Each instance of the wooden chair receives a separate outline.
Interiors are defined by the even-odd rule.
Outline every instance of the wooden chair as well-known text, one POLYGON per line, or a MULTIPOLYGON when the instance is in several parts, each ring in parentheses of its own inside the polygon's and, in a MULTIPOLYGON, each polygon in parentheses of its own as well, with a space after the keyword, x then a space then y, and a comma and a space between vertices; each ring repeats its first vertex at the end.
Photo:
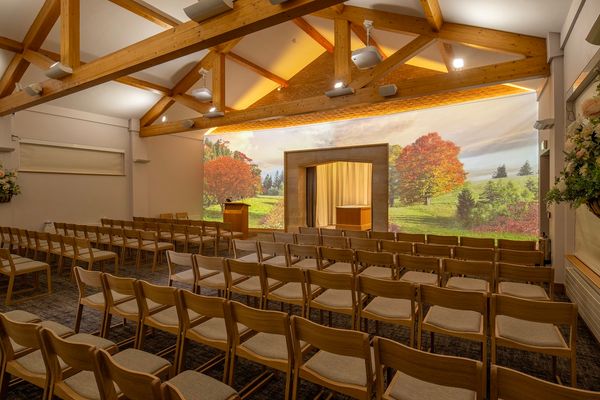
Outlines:
POLYGON ((381 240, 380 245, 381 251, 396 254, 403 254, 412 255, 414 251, 414 246, 412 242, 408 242, 385 240, 381 240))
POLYGON ((485 396, 484 384, 486 377, 482 363, 478 361, 463 358, 433 354, 414 349, 388 339, 378 337, 374 338, 374 349, 377 380, 377 400, 392 400, 401 398, 422 399, 470 399, 483 400, 485 396), (386 388, 384 370, 392 367, 396 372, 386 388))
POLYGON ((178 246, 181 246, 183 252, 188 252, 188 226, 181 224, 172 224, 173 242, 174 248, 176 251, 178 246))
POLYGON ((496 264, 496 286, 495 293, 506 295, 532 300, 539 300, 541 301, 554 299, 554 269, 550 267, 544 267, 538 268, 534 267, 502 263, 496 264), (546 291, 545 286, 549 289, 546 291))
MULTIPOLYGON (((121 265, 124 265, 126 253, 127 244, 136 241, 136 239, 129 240, 126 236, 124 229, 120 228, 112 227, 109 230, 110 240, 109 251, 113 251, 118 254, 121 261, 121 265)), ((137 236, 137 230, 136 233, 137 236)))
POLYGON ((204 287, 215 290, 223 297, 228 297, 228 291, 229 283, 234 284, 238 283, 247 278, 236 273, 232 273, 227 270, 227 264, 225 258, 221 257, 210 257, 197 254, 193 256, 193 260, 196 266, 196 270, 197 278, 195 286, 195 293, 201 294, 201 288, 204 287))
POLYGON ((158 223, 158 236, 160 241, 163 241, 173 243, 173 225, 170 223, 158 223))
POLYGON ((173 281, 191 286, 193 292, 195 292, 195 284, 197 280, 197 276, 194 268, 193 255, 189 253, 181 253, 170 250, 166 251, 167 259, 167 263, 169 271, 169 279, 168 286, 173 286, 173 281))
MULTIPOLYGON (((158 236, 155 232, 146 231, 142 232, 139 232, 139 243, 140 253, 152 253, 152 267, 151 271, 154 273, 159 262, 159 258, 162 254, 174 249, 174 245, 169 242, 159 241, 158 236)), ((139 263, 137 268, 139 269, 139 263)))
POLYGON ((344 230, 343 232, 343 236, 351 238, 361 238, 365 239, 369 238, 369 231, 360 231, 348 230, 344 230))
POLYGON ((260 232, 258 234, 257 232, 256 241, 258 242, 262 241, 267 242, 275 242, 274 232, 260 232))
POLYGON ((66 224, 64 223, 58 222, 54 222, 54 225, 55 233, 61 235, 67 235, 66 228, 66 224))
POLYGON ((343 230, 337 229, 324 228, 320 228, 319 233, 322 236, 343 236, 343 230))
POLYGON ((188 220, 189 218, 188 213, 186 212, 179 212, 175 213, 175 218, 178 220, 188 220))
POLYGON ((265 308, 268 309, 268 301, 273 301, 280 302, 283 310, 283 304, 289 304, 291 309, 291 305, 295 305, 300 307, 302 316, 306 316, 306 311, 307 303, 309 298, 308 291, 313 295, 319 288, 314 285, 307 287, 305 272, 299 268, 288 268, 269 265, 263 265, 265 277, 281 283, 283 285, 271 290, 267 290, 265 308))
POLYGON ((296 243, 296 239, 294 233, 282 232, 275 232, 273 233, 274 237, 274 241, 276 242, 290 244, 294 244, 296 243))
POLYGON ((556 376, 556 357, 562 357, 570 359, 571 367, 571 386, 576 387, 576 343, 577 321, 577 305, 570 303, 543 301, 534 301, 508 296, 493 294, 491 301, 491 311, 490 315, 491 323, 491 362, 496 365, 497 347, 505 347, 532 352, 547 354, 553 357, 552 367, 554 376, 556 376), (559 327, 564 325, 569 329, 568 342, 563 336, 559 327))
MULTIPOLYGON (((35 255, 36 246, 35 241, 35 237, 36 231, 27 230, 23 230, 24 232, 26 244, 25 252, 24 256, 27 257, 29 256, 30 252, 35 255)), ((35 256, 32 258, 35 259, 35 256)), ((23 235, 23 233, 20 234, 23 235)))
POLYGON ((458 246, 459 244, 459 237, 457 236, 439 235, 428 234, 427 237, 427 243, 429 244, 433 244, 451 246, 458 246))
POLYGON ((193 251, 189 248, 197 247, 199 255, 203 253, 206 246, 208 244, 214 248, 216 252, 216 238, 212 236, 205 234, 202 226, 187 226, 188 240, 188 251, 193 251))
POLYGON ((356 263, 361 266, 362 271, 359 275, 381 279, 397 279, 397 267, 394 254, 386 252, 378 252, 358 250, 356 253, 356 263))
POLYGON ((433 257, 413 256, 399 254, 397 257, 399 272, 399 280, 410 282, 417 284, 439 286, 440 282, 441 274, 440 259, 433 257), (407 270, 403 273, 401 272, 407 270))
MULTIPOLYGON (((100 218, 101 226, 106 227, 112 227, 113 225, 113 220, 108 218, 100 218)), ((55 229, 56 227, 56 222, 55 224, 55 229)))
POLYGON ((132 228, 135 230, 146 230, 145 227, 145 222, 141 221, 136 221, 134 220, 132 224, 132 228))
MULTIPOLYGON (((222 352, 224 356, 220 355, 209 360, 196 370, 206 372, 223 361, 223 382, 227 382, 227 376, 229 368, 230 353, 233 337, 228 334, 225 319, 225 310, 226 302, 225 298, 198 295, 182 289, 179 293, 179 317, 182 322, 182 336, 177 367, 178 373, 184 370, 186 353, 189 343, 192 342, 207 346, 222 352), (191 319, 190 314, 196 317, 191 319)), ((248 327, 238 326, 238 332, 242 337, 250 332, 248 327)))
POLYGON ((540 399, 551 400, 600 400, 600 392, 595 392, 577 389, 564 386, 545 381, 517 371, 496 365, 492 365, 491 370, 491 385, 490 400, 496 400, 500 399, 507 400, 536 400, 540 399))
POLYGON ((97 243, 98 247, 105 246, 103 247, 109 250, 112 251, 111 244, 111 228, 109 227, 98 227, 97 230, 97 243))
POLYGON ((12 242, 10 232, 10 228, 5 226, 1 226, 3 227, 0 227, 0 248, 8 248, 10 252, 12 249, 12 242))
POLYGON ((320 241, 320 236, 319 236, 315 234, 296 234, 295 236, 295 240, 297 244, 301 245, 305 245, 318 246, 322 243, 320 241))
POLYGON ((468 261, 453 259, 442 259, 442 270, 444 274, 443 286, 450 289, 481 292, 486 293, 491 293, 494 289, 495 270, 493 262, 479 261, 468 261))
POLYGON ((502 249, 522 251, 533 251, 537 250, 537 241, 516 240, 502 239, 498 239, 498 249, 502 249))
POLYGON ((370 231, 368 236, 372 239, 381 240, 395 241, 396 240, 396 236, 395 232, 383 231, 370 231))
POLYGON ((288 252, 290 257, 291 267, 303 269, 315 269, 319 270, 323 268, 323 264, 320 255, 318 247, 311 245, 291 244, 287 244, 288 252))
POLYGON ((114 266, 115 274, 118 274, 119 270, 119 262, 118 255, 111 251, 103 250, 92 248, 88 239, 82 238, 73 238, 74 243, 73 250, 73 254, 66 250, 65 256, 69 257, 73 256, 74 262, 74 266, 76 266, 78 261, 80 261, 87 264, 88 270, 92 270, 95 263, 100 261, 102 272, 104 269, 104 262, 108 260, 114 260, 114 266))
POLYGON ((264 299, 266 291, 273 289, 281 284, 271 279, 264 279, 263 271, 259 263, 243 262, 231 259, 227 259, 227 273, 230 275, 227 279, 229 285, 228 290, 229 299, 233 293, 255 299, 255 304, 259 308, 264 308, 264 299), (245 278, 236 281, 234 273, 245 278))
POLYGON ((461 246, 453 248, 453 257, 457 259, 463 260, 476 261, 495 262, 496 258, 496 253, 494 248, 472 247, 461 246))
POLYGON ((414 248, 414 254, 420 256, 443 257, 448 258, 452 257, 453 246, 448 245, 436 244, 429 244, 415 243, 414 248))
MULTIPOLYGON (((233 339, 228 377, 228 383, 232 385, 234 378, 236 358, 240 357, 263 366, 285 373, 285 387, 284 398, 288 400, 290 396, 294 353, 290 325, 290 317, 285 313, 268 310, 257 310, 236 302, 228 302, 226 321, 229 332, 233 339), (251 332, 243 337, 238 330, 240 325, 250 328, 251 332)), ((264 381, 268 374, 263 373, 240 391, 242 396, 255 390, 255 385, 260 385, 260 381, 264 381)), ((298 352, 303 355, 309 348, 305 344, 298 352)))
POLYGON ((544 255, 541 251, 530 250, 532 251, 511 250, 502 249, 497 249, 497 262, 532 266, 545 266, 544 255))
POLYGON ((258 243, 253 240, 244 240, 234 239, 233 244, 234 258, 237 260, 247 262, 253 262, 257 263, 261 261, 258 252, 258 243), (250 253, 242 256, 241 252, 247 252, 250 253))
POLYGON ((460 246, 475 248, 485 248, 490 249, 488 248, 494 249, 496 246, 496 242, 494 238, 482 238, 462 236, 460 238, 460 246))
POLYGON ((366 295, 373 299, 367 303, 366 301, 359 304, 358 326, 362 328, 362 322, 365 321, 365 332, 369 332, 368 321, 376 321, 376 335, 379 335, 379 322, 403 326, 407 326, 409 333, 409 343, 412 348, 414 345, 414 336, 416 324, 416 319, 418 292, 418 286, 407 282, 396 281, 377 279, 365 276, 358 276, 358 291, 359 295, 366 295))
POLYGON ((159 218, 162 219, 173 219, 174 217, 173 213, 161 213, 160 215, 159 213, 159 218))
POLYGON ((107 274, 102 274, 102 280, 104 297, 107 305, 106 318, 104 325, 104 331, 101 336, 108 339, 110 332, 112 315, 123 318, 124 322, 128 320, 134 322, 136 326, 134 336, 118 344, 132 343, 136 346, 140 331, 141 314, 136 297, 135 279, 131 278, 118 277, 107 274))
POLYGON ((350 326, 353 330, 356 325, 358 302, 356 290, 356 282, 353 274, 336 273, 313 270, 307 270, 307 284, 316 286, 321 289, 310 294, 308 304, 307 314, 310 318, 311 309, 315 309, 320 311, 320 322, 323 323, 323 311, 328 311, 329 315, 329 325, 332 326, 332 312, 347 315, 351 318, 350 326))
POLYGON ((10 227, 13 238, 16 238, 16 242, 17 252, 20 255, 26 256, 27 250, 27 242, 26 231, 18 228, 11 228, 10 227))
POLYGON ((363 238, 349 237, 349 247, 354 250, 363 250, 373 252, 379 251, 379 241, 375 239, 363 238))
POLYGON ((299 227, 299 232, 300 234, 313 235, 319 235, 319 228, 313 227, 299 227))
POLYGON ((92 271, 86 270, 80 267, 74 267, 74 275, 78 290, 78 304, 74 330, 77 334, 79 331, 84 307, 88 307, 99 312, 101 316, 101 321, 99 333, 101 336, 105 329, 106 316, 107 310, 107 304, 104 297, 102 282, 102 273, 98 271, 92 271), (89 294, 87 290, 91 288, 93 293, 89 294))
POLYGON ((340 249, 345 249, 349 248, 349 245, 348 238, 340 236, 331 236, 325 235, 327 236, 321 236, 321 243, 323 247, 335 248, 340 249))
POLYGON ((53 255, 59 260, 56 262, 58 271, 61 272, 62 270, 64 260, 63 259, 63 255, 62 244, 63 236, 59 234, 49 234, 48 242, 49 250, 48 262, 50 262, 53 255))
POLYGON ((34 274, 34 284, 33 291, 39 287, 39 272, 46 272, 47 290, 48 295, 52 294, 51 273, 51 269, 49 264, 44 262, 36 261, 23 257, 19 258, 15 261, 8 249, 0 248, 0 259, 1 265, 0 270, 0 274, 6 276, 9 281, 5 301, 5 305, 10 305, 12 302, 13 293, 21 293, 22 291, 15 292, 14 289, 15 281, 17 277, 29 274, 34 274))
POLYGON ((292 325, 294 352, 293 399, 297 400, 298 396, 300 378, 318 385, 356 399, 368 400, 372 398, 375 384, 375 378, 373 370, 372 350, 369 341, 369 336, 363 332, 332 328, 322 326, 300 317, 292 316, 292 325), (307 360, 303 354, 304 342, 319 350, 307 360))
POLYGON ((39 253, 45 254, 44 261, 49 264, 50 254, 50 247, 49 242, 50 234, 46 232, 35 232, 34 236, 35 246, 34 254, 33 259, 36 261, 39 253))
POLYGON ((286 244, 285 243, 269 242, 261 242, 257 242, 258 246, 259 254, 259 259, 262 264, 265 264, 283 267, 288 267, 291 263, 286 244))
POLYGON ((430 332, 430 341, 431 351, 434 352, 435 346, 435 333, 451 336, 477 342, 481 344, 482 364, 487 365, 488 308, 488 294, 474 291, 462 291, 426 285, 422 285, 419 291, 419 316, 417 348, 422 350, 422 332, 430 332), (425 315, 425 308, 429 309, 425 315))
POLYGON ((417 243, 426 243, 426 238, 425 234, 419 234, 400 232, 396 232, 396 241, 408 242, 417 243))
POLYGON ((94 246, 99 247, 101 244, 99 240, 98 229, 100 227, 93 225, 85 225, 83 226, 84 230, 84 237, 94 244, 94 246))
POLYGON ((358 274, 354 251, 350 249, 346 249, 323 247, 319 247, 320 257, 323 263, 327 262, 327 265, 323 265, 323 268, 329 272, 345 273, 350 274, 358 274))

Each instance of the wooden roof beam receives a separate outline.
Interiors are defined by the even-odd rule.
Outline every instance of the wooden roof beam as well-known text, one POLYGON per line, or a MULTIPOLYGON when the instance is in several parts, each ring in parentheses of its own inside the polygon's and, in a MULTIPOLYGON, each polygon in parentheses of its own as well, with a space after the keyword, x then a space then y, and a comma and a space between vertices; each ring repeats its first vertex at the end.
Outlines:
POLYGON ((444 23, 439 32, 434 32, 426 19, 417 17, 398 14, 389 12, 346 5, 341 12, 332 8, 323 9, 312 14, 316 16, 329 19, 337 19, 342 18, 357 24, 362 24, 365 19, 372 20, 377 30, 383 30, 429 36, 448 42, 455 42, 505 53, 518 54, 529 57, 545 55, 546 51, 545 39, 530 36, 461 24, 444 23))
POLYGON ((351 68, 350 64, 351 58, 351 46, 350 23, 349 21, 342 19, 334 19, 334 35, 335 39, 334 58, 334 78, 336 82, 342 82, 347 86, 351 80, 351 68))
POLYGON ((226 106, 225 101, 225 54, 221 53, 216 53, 213 63, 212 74, 212 103, 216 110, 224 112, 226 106))
POLYGON ((268 79, 269 79, 278 84, 282 87, 288 87, 288 81, 271 72, 260 66, 232 52, 226 53, 226 57, 235 62, 247 68, 268 79))
POLYGON ((72 75, 61 80, 47 80, 41 83, 44 92, 39 96, 33 97, 21 92, 0 99, 0 116, 5 115, 59 98, 156 65, 241 37, 342 2, 344 0, 296 0, 278 5, 273 5, 263 0, 237 0, 233 10, 199 23, 191 20, 177 27, 157 34, 139 42, 95 60, 76 69, 72 75))
POLYGON ((421 78, 391 82, 399 86, 397 95, 384 98, 379 95, 377 87, 367 87, 358 89, 354 95, 331 98, 322 95, 301 99, 297 99, 285 102, 278 102, 265 106, 230 112, 223 117, 214 119, 200 118, 194 119, 195 124, 193 129, 186 129, 179 121, 141 128, 141 136, 145 137, 169 134, 191 130, 206 129, 213 127, 232 125, 271 117, 296 115, 352 106, 411 98, 465 89, 489 86, 519 80, 549 76, 549 67, 545 57, 540 56, 470 69, 442 74, 421 78))
POLYGON ((453 61, 455 57, 453 48, 451 44, 443 42, 438 42, 438 47, 443 60, 448 72, 456 70, 453 65, 453 61))
POLYGON ((362 42, 366 45, 370 45, 375 47, 382 57, 384 61, 387 57, 387 56, 381 47, 371 35, 367 42, 367 32, 364 26, 359 25, 355 23, 351 23, 351 29, 362 42))
POLYGON ((0 36, 0 49, 1 49, 9 51, 16 53, 21 53, 23 50, 23 45, 21 42, 5 37, 0 36))
POLYGON ((334 52, 334 45, 326 38, 321 34, 305 19, 301 17, 299 17, 292 20, 295 24, 324 48, 327 52, 332 53, 334 52))
POLYGON ((60 60, 61 64, 68 67, 75 68, 80 65, 80 0, 61 0, 61 13, 60 18, 61 22, 60 39, 60 60))
POLYGON ((181 24, 182 22, 153 6, 141 0, 109 0, 113 3, 156 24, 168 29, 175 27, 181 24))
POLYGON ((421 5, 424 11, 426 19, 431 27, 435 32, 439 32, 444 24, 441 9, 438 0, 420 0, 421 5))

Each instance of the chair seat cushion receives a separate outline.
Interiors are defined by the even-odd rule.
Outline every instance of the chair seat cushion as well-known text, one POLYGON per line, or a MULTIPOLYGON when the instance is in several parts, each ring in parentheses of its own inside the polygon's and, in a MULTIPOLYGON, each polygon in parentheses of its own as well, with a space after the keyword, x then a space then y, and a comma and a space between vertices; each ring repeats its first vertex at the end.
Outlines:
POLYGON ((26 323, 31 322, 37 322, 41 320, 41 318, 35 314, 22 310, 12 310, 4 313, 4 316, 13 321, 26 323))
POLYGON ((476 393, 467 389, 443 386, 420 380, 401 372, 397 372, 392 383, 386 392, 394 399, 401 400, 476 400, 476 393))
MULTIPOLYGON (((15 270, 17 274, 37 271, 42 270, 48 268, 48 264, 43 262, 37 261, 30 261, 26 262, 14 263, 15 270)), ((7 274, 11 274, 11 269, 7 262, 5 265, 4 262, 0 268, 0 272, 7 274)))
POLYGON ((351 291, 347 290, 327 289, 311 301, 319 305, 332 308, 339 308, 350 309, 353 305, 353 301, 351 291))
POLYGON ((53 332, 54 333, 58 336, 62 337, 74 333, 74 331, 70 328, 64 325, 54 321, 49 320, 45 320, 45 321, 40 322, 40 327, 41 326, 53 332))
POLYGON ((95 259, 107 259, 114 258, 117 256, 115 252, 109 251, 96 249, 92 249, 92 252, 90 253, 83 254, 79 254, 79 259, 84 260, 89 260, 91 256, 95 259))
POLYGON ((391 268, 376 266, 372 266, 368 267, 360 273, 361 276, 365 276, 374 278, 387 279, 393 279, 392 275, 393 271, 391 268))
POLYGON ((489 291, 489 284, 486 280, 466 277, 450 277, 446 285, 447 288, 462 290, 470 291, 487 292, 489 291))
MULTIPOLYGON (((201 279, 197 281, 197 285, 209 287, 219 289, 226 289, 226 281, 224 273, 219 273, 214 275, 201 279)), ((242 276, 238 274, 232 273, 232 280, 234 281, 239 280, 242 276)))
MULTIPOLYGON (((261 278, 257 276, 253 276, 248 279, 242 281, 237 284, 233 285, 233 288, 239 289, 245 292, 260 292, 262 289, 260 279, 261 278)), ((271 287, 277 284, 276 280, 269 278, 267 280, 267 286, 271 287)))
POLYGON ((126 368, 151 374, 155 374, 164 368, 170 366, 170 362, 163 358, 150 353, 132 348, 128 348, 114 355, 113 358, 117 363, 126 368))
MULTIPOLYGON (((304 367, 324 377, 339 383, 349 384, 361 386, 365 386, 367 382, 366 378, 365 361, 361 358, 352 357, 335 354, 320 350, 305 363, 304 367)), ((375 371, 373 350, 371 347, 371 360, 373 363, 372 371, 375 371)))
POLYGON ((283 267, 287 267, 288 266, 287 262, 287 258, 284 256, 275 256, 262 261, 262 263, 267 265, 283 267))
POLYGON ((326 269, 327 272, 348 273, 353 273, 353 268, 351 263, 341 262, 334 262, 334 263, 327 266, 326 269))
MULTIPOLYGON (((200 334, 199 335, 211 340, 226 341, 228 337, 228 335, 224 318, 218 318, 214 317, 216 318, 211 318, 204 322, 198 325, 191 329, 194 333, 200 334)), ((237 325, 239 334, 241 335, 249 330, 246 326, 238 323, 237 325)))
POLYGON ((190 284, 193 284, 195 279, 194 274, 192 269, 189 269, 172 275, 170 277, 171 280, 178 282, 190 284))
POLYGON ((375 297, 363 310, 386 318, 409 319, 411 318, 411 301, 406 299, 398 299, 382 297, 375 297))
MULTIPOLYGON (((296 282, 289 282, 269 293, 279 298, 290 300, 301 300, 304 296, 302 288, 302 283, 296 282)), ((310 289, 312 294, 320 288, 315 285, 311 285, 310 289)))
POLYGON ((114 308, 118 311, 125 314, 132 314, 137 315, 139 312, 137 301, 135 298, 120 304, 116 305, 114 308))
POLYGON ((541 286, 533 284, 520 283, 516 282, 500 282, 498 285, 498 293, 512 296, 522 298, 533 300, 550 300, 545 290, 541 286))
POLYGON ((154 243, 142 246, 141 249, 147 251, 153 251, 157 248, 160 251, 171 249, 173 249, 173 245, 172 243, 164 242, 159 242, 155 245, 154 243))
POLYGON ((244 256, 240 257, 236 259, 237 261, 248 262, 258 263, 259 262, 258 255, 257 253, 252 253, 244 256))
POLYGON ((99 391, 93 371, 82 371, 72 376, 71 376, 64 380, 64 384, 72 390, 81 396, 85 399, 95 400, 99 400, 101 399, 99 391))
POLYGON ((496 333, 497 337, 508 339, 522 344, 543 347, 569 348, 564 339, 557 326, 552 324, 535 322, 523 320, 499 314, 496 318, 496 333))
POLYGON ((304 269, 318 269, 318 261, 315 259, 309 258, 305 258, 297 261, 292 264, 292 267, 304 269))
POLYGON ((443 329, 459 332, 479 333, 482 332, 483 328, 482 324, 483 318, 481 314, 475 311, 454 309, 440 306, 432 306, 422 322, 433 325, 443 329))
POLYGON ((78 333, 73 335, 66 338, 65 340, 69 342, 86 344, 93 345, 99 348, 104 349, 116 348, 116 344, 109 340, 99 336, 93 335, 86 333, 78 333))
MULTIPOLYGON (((288 360, 288 351, 285 338, 283 335, 260 332, 240 344, 240 347, 244 348, 260 356, 272 359, 281 360, 288 360)), ((300 346, 301 348, 305 347, 305 343, 300 340, 300 346)))
POLYGON ((198 267, 200 278, 211 276, 215 275, 220 273, 222 271, 213 270, 201 267, 198 267))
POLYGON ((186 400, 226 400, 233 396, 237 396, 237 392, 229 386, 213 378, 195 371, 189 370, 185 370, 167 382, 176 387, 186 400))
POLYGON ((408 271, 402 275, 400 279, 401 281, 405 281, 420 284, 430 285, 437 286, 438 282, 438 278, 437 274, 430 273, 417 271, 408 271))

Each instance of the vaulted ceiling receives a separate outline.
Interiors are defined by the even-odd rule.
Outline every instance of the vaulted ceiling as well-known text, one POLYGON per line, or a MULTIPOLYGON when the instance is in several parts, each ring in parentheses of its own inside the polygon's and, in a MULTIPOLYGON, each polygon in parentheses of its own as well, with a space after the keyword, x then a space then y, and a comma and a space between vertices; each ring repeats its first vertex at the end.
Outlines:
MULTIPOLYGON (((258 107, 269 103, 291 101, 296 96, 316 96, 327 90, 334 79, 331 50, 335 42, 334 21, 326 10, 248 34, 225 45, 218 49, 223 56, 225 105, 232 111, 258 107)), ((196 72, 200 65, 209 70, 206 82, 210 88, 213 80, 212 74, 215 51, 205 49, 133 73, 118 80, 104 83, 51 101, 54 105, 119 117, 146 119, 147 125, 160 124, 160 117, 164 115, 169 122, 199 117, 205 106, 200 106, 189 97, 190 90, 203 84, 196 72)), ((90 62, 169 29, 177 24, 189 21, 182 9, 196 0, 84 0, 80 6, 80 57, 82 62, 90 62), (153 12, 143 17, 135 13, 136 3, 153 12)), ((559 31, 570 5, 570 0, 438 0, 444 23, 469 25, 544 38, 548 32, 559 31)), ((50 24, 47 37, 39 32, 38 43, 31 40, 30 53, 23 52, 24 43, 31 39, 31 29, 44 5, 45 0, 3 0, 0 4, 0 71, 6 76, 14 67, 15 54, 21 54, 30 65, 19 81, 24 84, 45 81, 44 71, 48 63, 60 58, 60 22, 50 24)), ((402 73, 411 77, 431 76, 447 73, 448 56, 441 43, 424 46, 403 65, 402 73)), ((518 60, 524 55, 454 42, 446 50, 465 60, 465 70, 518 60)), ((347 8, 361 12, 353 7, 423 18, 428 17, 423 6, 430 0, 352 0, 344 3, 347 8)), ((384 56, 390 57, 415 39, 415 33, 389 29, 378 24, 376 19, 372 38, 384 56)), ((363 48, 364 30, 358 20, 352 20, 350 49, 363 48)), ((526 80, 515 83, 522 88, 537 89, 542 79, 526 80)), ((404 110, 407 104, 395 104, 386 110, 404 110)), ((502 89, 490 90, 489 96, 503 95, 502 89)), ((517 90, 507 87, 504 94, 512 94, 517 90)), ((441 104, 439 97, 430 106, 441 104)), ((328 118, 322 112, 320 118, 328 118)), ((354 69, 353 76, 360 74, 354 69)), ((425 100, 420 106, 429 104, 425 100)))

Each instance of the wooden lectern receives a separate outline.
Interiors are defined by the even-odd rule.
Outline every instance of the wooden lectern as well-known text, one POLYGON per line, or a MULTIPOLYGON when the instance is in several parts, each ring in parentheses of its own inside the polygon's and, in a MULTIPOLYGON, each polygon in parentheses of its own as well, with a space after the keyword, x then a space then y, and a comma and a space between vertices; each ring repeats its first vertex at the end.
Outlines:
POLYGON ((248 211, 249 205, 245 203, 235 202, 224 203, 223 221, 231 224, 231 230, 234 232, 242 232, 245 240, 248 236, 248 211))
POLYGON ((371 230, 371 207, 366 205, 347 205, 345 206, 336 206, 336 229, 359 231, 371 230))

